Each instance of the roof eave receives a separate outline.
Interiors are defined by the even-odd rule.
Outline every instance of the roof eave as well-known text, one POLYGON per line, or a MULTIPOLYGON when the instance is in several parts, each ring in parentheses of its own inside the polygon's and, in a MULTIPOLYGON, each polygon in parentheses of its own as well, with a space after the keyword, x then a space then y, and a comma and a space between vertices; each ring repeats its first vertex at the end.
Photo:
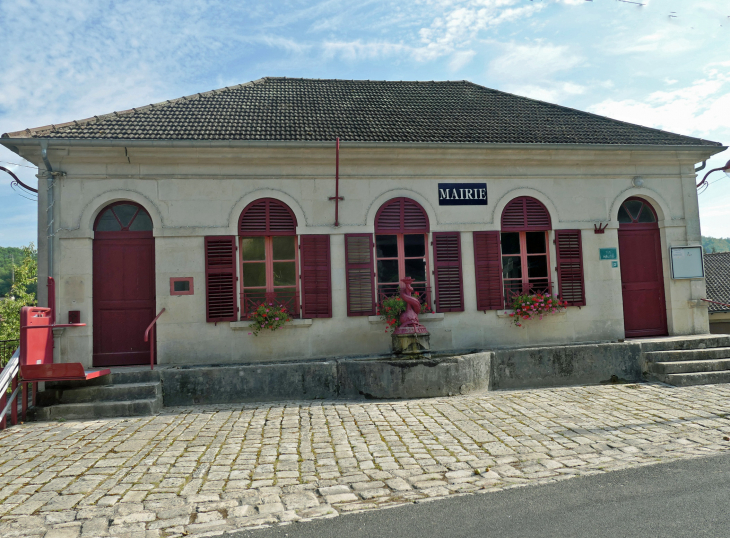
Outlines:
MULTIPOLYGON (((0 144, 16 152, 19 146, 37 146, 42 139, 47 142, 49 147, 160 147, 168 148, 183 147, 216 148, 240 147, 330 148, 336 141, 265 141, 243 140, 151 140, 129 139, 87 139, 35 138, 28 137, 14 138, 0 138, 0 144)), ((390 148, 388 147, 429 149, 445 148, 482 149, 583 150, 614 151, 618 150, 649 151, 690 151, 706 153, 708 157, 726 150, 728 146, 716 145, 666 145, 644 144, 584 144, 554 143, 480 143, 458 142, 388 142, 343 141, 339 144, 353 148, 390 148)))

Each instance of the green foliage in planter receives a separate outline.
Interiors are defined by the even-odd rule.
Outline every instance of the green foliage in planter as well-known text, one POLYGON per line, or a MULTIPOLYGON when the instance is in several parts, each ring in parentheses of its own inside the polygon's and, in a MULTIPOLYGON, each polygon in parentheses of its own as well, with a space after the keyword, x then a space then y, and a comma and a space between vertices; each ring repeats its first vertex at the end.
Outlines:
POLYGON ((251 334, 257 336, 262 330, 267 329, 273 331, 279 329, 288 321, 292 319, 285 306, 272 303, 267 303, 263 302, 258 304, 256 308, 247 316, 252 322, 249 326, 252 330, 251 334))
POLYGON ((511 304, 511 309, 514 311, 510 315, 513 319, 516 326, 521 327, 524 321, 536 318, 542 319, 544 315, 558 312, 559 309, 567 307, 567 302, 547 294, 538 293, 515 296, 511 304))

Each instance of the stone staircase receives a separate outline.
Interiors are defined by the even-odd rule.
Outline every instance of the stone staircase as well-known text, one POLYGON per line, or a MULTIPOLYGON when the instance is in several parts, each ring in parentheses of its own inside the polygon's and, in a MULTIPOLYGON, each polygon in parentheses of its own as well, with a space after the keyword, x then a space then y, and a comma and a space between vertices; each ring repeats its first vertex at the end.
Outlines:
POLYGON ((85 381, 47 382, 45 390, 38 394, 37 406, 29 411, 33 420, 86 419, 150 415, 158 413, 163 406, 163 396, 159 370, 152 371, 147 367, 126 367, 124 368, 112 368, 112 373, 108 376, 85 381))
POLYGON ((730 383, 730 335, 703 335, 640 341, 648 378, 676 386, 686 386, 721 383, 730 383))

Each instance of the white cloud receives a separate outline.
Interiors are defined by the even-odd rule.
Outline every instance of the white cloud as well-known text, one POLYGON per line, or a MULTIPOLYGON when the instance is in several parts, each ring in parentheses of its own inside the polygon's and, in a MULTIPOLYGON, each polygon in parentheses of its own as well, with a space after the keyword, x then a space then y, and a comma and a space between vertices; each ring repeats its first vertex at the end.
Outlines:
POLYGON ((727 118, 730 117, 730 70, 710 69, 705 78, 699 79, 687 86, 671 91, 655 91, 644 100, 630 99, 619 100, 607 99, 589 107, 590 111, 625 121, 685 134, 706 137, 711 133, 728 128, 727 118))
POLYGON ((453 54, 449 63, 449 69, 453 72, 457 72, 465 66, 470 63, 476 54, 476 51, 472 50, 467 50, 463 51, 458 51, 453 54))

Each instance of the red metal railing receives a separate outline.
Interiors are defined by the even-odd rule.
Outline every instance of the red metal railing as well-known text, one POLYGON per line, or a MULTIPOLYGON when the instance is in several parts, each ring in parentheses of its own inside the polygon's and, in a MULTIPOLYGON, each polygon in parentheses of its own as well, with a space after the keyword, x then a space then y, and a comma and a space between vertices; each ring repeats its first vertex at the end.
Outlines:
MULTIPOLYGON (((420 310, 424 311, 424 305, 428 311, 432 311, 431 292, 430 286, 429 286, 424 283, 412 283, 411 285, 414 290, 414 296, 417 297, 422 306, 420 310)), ((382 284, 378 285, 378 298, 377 302, 378 308, 380 308, 384 300, 391 297, 395 297, 399 296, 400 287, 401 287, 399 283, 394 283, 390 284, 382 284)))
POLYGON ((262 303, 285 307, 290 314, 298 317, 299 311, 299 295, 297 290, 292 289, 283 289, 272 292, 268 292, 265 290, 246 290, 241 293, 241 320, 247 320, 249 314, 255 310, 262 303))
POLYGON ((525 284, 520 281, 505 281, 504 297, 506 309, 512 308, 511 307, 515 297, 522 295, 545 294, 549 294, 554 297, 557 295, 553 292, 553 283, 551 283, 546 279, 542 280, 536 280, 525 284))
POLYGON ((167 309, 163 308, 146 329, 144 337, 144 341, 147 342, 149 339, 150 345, 150 362, 151 370, 153 370, 154 362, 155 347, 156 341, 155 334, 156 322, 160 317, 167 309))
POLYGON ((702 298, 704 299, 699 299, 702 301, 723 306, 730 308, 730 304, 719 302, 712 300, 706 299, 702 298))

